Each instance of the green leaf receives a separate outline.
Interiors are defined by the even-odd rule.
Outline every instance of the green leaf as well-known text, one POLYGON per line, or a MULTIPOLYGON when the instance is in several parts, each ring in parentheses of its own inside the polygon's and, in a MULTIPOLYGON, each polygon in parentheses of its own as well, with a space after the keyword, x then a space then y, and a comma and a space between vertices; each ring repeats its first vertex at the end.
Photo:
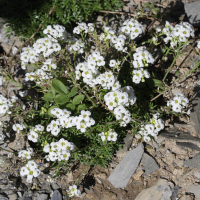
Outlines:
POLYGON ((64 104, 68 102, 69 101, 69 97, 67 95, 61 94, 62 95, 57 95, 55 99, 55 102, 58 104, 64 104))
POLYGON ((65 85, 60 81, 56 79, 55 78, 52 82, 52 84, 53 88, 59 93, 62 94, 68 94, 68 91, 65 85))
POLYGON ((179 74, 179 70, 178 69, 175 73, 175 77, 176 76, 179 74))
POLYGON ((51 113, 51 110, 54 108, 59 108, 56 106, 51 106, 48 110, 48 115, 53 116, 51 113))
POLYGON ((157 79, 153 79, 154 83, 154 86, 157 87, 158 87, 162 88, 163 86, 163 82, 157 79))
POLYGON ((54 88, 53 87, 52 85, 51 87, 51 91, 53 95, 54 98, 56 93, 56 92, 54 88))
POLYGON ((87 108, 88 107, 84 104, 78 105, 78 108, 76 109, 81 110, 86 110, 87 108))
POLYGON ((71 103, 70 103, 66 105, 66 109, 70 110, 74 110, 75 109, 75 105, 71 103))
POLYGON ((47 93, 43 96, 43 100, 48 101, 52 101, 53 99, 53 94, 51 93, 47 93))
POLYGON ((78 88, 74 86, 71 90, 70 94, 69 92, 69 97, 74 97, 72 96, 76 95, 77 91, 78 93, 78 88))
POLYGON ((71 103, 75 104, 79 104, 82 100, 83 102, 83 100, 85 96, 83 95, 78 95, 73 98, 73 102, 71 103))

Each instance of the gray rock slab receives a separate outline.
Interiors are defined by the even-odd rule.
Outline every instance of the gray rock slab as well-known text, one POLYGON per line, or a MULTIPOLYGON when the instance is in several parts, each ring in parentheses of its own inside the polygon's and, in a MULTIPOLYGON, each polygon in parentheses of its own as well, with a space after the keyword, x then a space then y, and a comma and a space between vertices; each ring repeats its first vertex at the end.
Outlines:
POLYGON ((127 135, 124 139, 124 143, 123 148, 117 151, 117 155, 122 154, 128 151, 128 150, 131 146, 133 139, 133 135, 131 134, 127 134, 127 135))
POLYGON ((172 200, 177 200, 180 188, 180 187, 176 185, 173 189, 172 192, 172 200))
POLYGON ((193 185, 195 184, 191 185, 188 189, 188 192, 193 193, 195 195, 195 199, 200 200, 200 185, 193 185))
POLYGON ((56 189, 53 193, 52 198, 51 196, 51 200, 62 200, 62 197, 59 191, 57 190, 56 189))
POLYGON ((142 143, 139 146, 132 150, 127 152, 127 153, 116 167, 109 177, 108 178, 108 179, 113 186, 117 188, 125 188, 128 183, 131 177, 135 171, 142 157, 144 151, 144 147, 142 143))
POLYGON ((166 131, 163 131, 158 135, 164 137, 171 139, 178 140, 189 140, 196 141, 200 141, 200 138, 195 137, 193 136, 189 133, 184 132, 179 130, 176 128, 170 128, 170 129, 166 131))
POLYGON ((195 172, 194 175, 197 179, 200 179, 200 172, 195 172))
POLYGON ((191 67, 189 68, 193 69, 197 64, 199 60, 199 56, 194 56, 196 57, 192 60, 191 65, 191 67))
POLYGON ((159 169, 159 165, 157 163, 154 159, 154 158, 149 155, 145 153, 144 152, 141 162, 144 168, 146 176, 147 175, 148 175, 159 169))
POLYGON ((199 169, 200 169, 200 153, 199 153, 196 155, 191 159, 185 160, 184 162, 184 166, 189 167, 195 167, 199 169))
POLYGON ((172 196, 172 192, 173 184, 164 179, 159 179, 152 187, 142 190, 138 195, 135 200, 170 200, 172 196))
POLYGON ((9 200, 9 198, 5 197, 5 196, 0 194, 0 200, 9 200))
POLYGON ((38 200, 48 200, 49 199, 47 194, 40 194, 38 198, 38 200))
POLYGON ((191 102, 192 107, 190 116, 190 120, 195 129, 196 133, 200 136, 200 86, 198 85, 199 86, 195 86, 193 92, 194 92, 194 96, 191 102))
POLYGON ((192 143, 188 142, 177 142, 176 144, 181 147, 186 148, 191 148, 189 149, 200 151, 200 148, 196 145, 192 143))
POLYGON ((55 191, 56 190, 60 188, 60 186, 56 183, 51 183, 51 185, 55 191))
POLYGON ((188 3, 184 5, 185 9, 185 11, 189 19, 190 23, 194 25, 195 26, 200 26, 200 1, 198 1, 194 2, 188 3))

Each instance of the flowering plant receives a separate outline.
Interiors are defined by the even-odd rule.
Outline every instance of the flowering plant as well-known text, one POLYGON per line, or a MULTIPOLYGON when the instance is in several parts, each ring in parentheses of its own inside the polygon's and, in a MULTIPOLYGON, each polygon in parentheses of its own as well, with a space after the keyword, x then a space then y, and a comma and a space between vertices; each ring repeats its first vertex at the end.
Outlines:
MULTIPOLYGON (((27 181, 31 182, 32 178, 37 176, 41 173, 35 161, 28 161, 35 153, 36 148, 41 158, 56 166, 55 174, 61 173, 60 169, 67 170, 76 162, 85 163, 89 165, 100 165, 106 167, 114 154, 123 144, 123 139, 129 129, 135 134, 139 133, 144 141, 147 142, 157 137, 158 133, 164 128, 164 122, 159 113, 151 115, 150 110, 156 108, 160 110, 158 101, 150 101, 159 90, 164 91, 165 87, 163 83, 169 72, 169 69, 163 78, 163 82, 159 80, 154 66, 154 47, 161 43, 164 47, 164 56, 173 51, 177 57, 182 48, 189 43, 189 37, 195 35, 192 26, 187 23, 174 26, 166 21, 165 27, 157 27, 154 35, 151 39, 151 48, 141 45, 140 40, 135 40, 144 35, 144 27, 135 19, 127 19, 117 31, 107 26, 96 27, 93 23, 79 23, 74 29, 72 34, 66 32, 64 27, 59 25, 48 25, 43 31, 46 37, 38 39, 33 45, 22 49, 21 58, 22 69, 27 70, 31 63, 34 67, 34 71, 26 71, 24 84, 31 83, 33 90, 38 94, 38 98, 29 104, 28 91, 19 91, 21 99, 14 97, 10 100, 1 95, 0 113, 12 115, 16 122, 13 126, 14 131, 24 134, 32 147, 19 152, 19 157, 25 160, 26 164, 20 171, 21 176, 27 175, 27 181), (24 124, 17 123, 19 115, 23 118, 24 124), (21 105, 16 109, 15 104, 21 105), (96 28, 101 29, 99 33, 96 28)), ((166 106, 171 106, 175 113, 182 111, 182 106, 187 107, 188 101, 182 93, 178 93, 174 99, 168 102, 166 106)), ((70 186, 68 195, 72 196, 80 193, 75 186, 70 186)))

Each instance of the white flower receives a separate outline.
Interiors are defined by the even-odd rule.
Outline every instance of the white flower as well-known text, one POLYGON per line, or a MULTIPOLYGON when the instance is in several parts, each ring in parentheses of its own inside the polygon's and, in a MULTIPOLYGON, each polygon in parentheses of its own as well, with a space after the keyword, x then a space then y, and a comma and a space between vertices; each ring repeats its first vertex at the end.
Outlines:
POLYGON ((76 185, 73 185, 69 187, 69 190, 67 190, 69 197, 71 197, 75 196, 79 197, 81 193, 80 190, 78 190, 76 185))
POLYGON ((61 49, 61 47, 59 43, 54 43, 53 46, 54 51, 60 51, 61 49))
POLYGON ((14 131, 16 131, 18 133, 24 129, 22 125, 20 124, 14 124, 12 127, 14 131))
POLYGON ((116 141, 117 139, 117 135, 119 135, 115 132, 109 132, 109 134, 107 140, 110 141, 116 141))
POLYGON ((46 29, 43 30, 43 33, 46 34, 50 34, 52 31, 53 30, 51 25, 48 25, 46 29))
POLYGON ((28 96, 26 95, 28 94, 27 91, 19 91, 19 95, 22 97, 28 96))
POLYGON ((198 41, 197 42, 197 48, 199 48, 200 50, 200 40, 198 41))
POLYGON ((38 139, 38 134, 32 130, 31 130, 28 136, 28 140, 29 140, 36 143, 38 139))
POLYGON ((110 60, 109 66, 111 67, 115 67, 116 63, 116 60, 112 59, 114 60, 110 60))
POLYGON ((179 113, 181 112, 182 108, 182 106, 178 104, 177 105, 173 105, 172 108, 173 111, 179 113))

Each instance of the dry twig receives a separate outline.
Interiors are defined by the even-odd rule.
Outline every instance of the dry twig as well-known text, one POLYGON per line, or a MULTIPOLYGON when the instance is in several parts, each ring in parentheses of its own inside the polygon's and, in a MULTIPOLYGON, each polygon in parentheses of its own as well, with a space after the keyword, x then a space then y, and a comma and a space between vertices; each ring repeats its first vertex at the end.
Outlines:
POLYGON ((135 14, 123 12, 113 11, 107 11, 103 10, 99 12, 107 13, 118 14, 119 14, 133 16, 137 16, 135 14))

